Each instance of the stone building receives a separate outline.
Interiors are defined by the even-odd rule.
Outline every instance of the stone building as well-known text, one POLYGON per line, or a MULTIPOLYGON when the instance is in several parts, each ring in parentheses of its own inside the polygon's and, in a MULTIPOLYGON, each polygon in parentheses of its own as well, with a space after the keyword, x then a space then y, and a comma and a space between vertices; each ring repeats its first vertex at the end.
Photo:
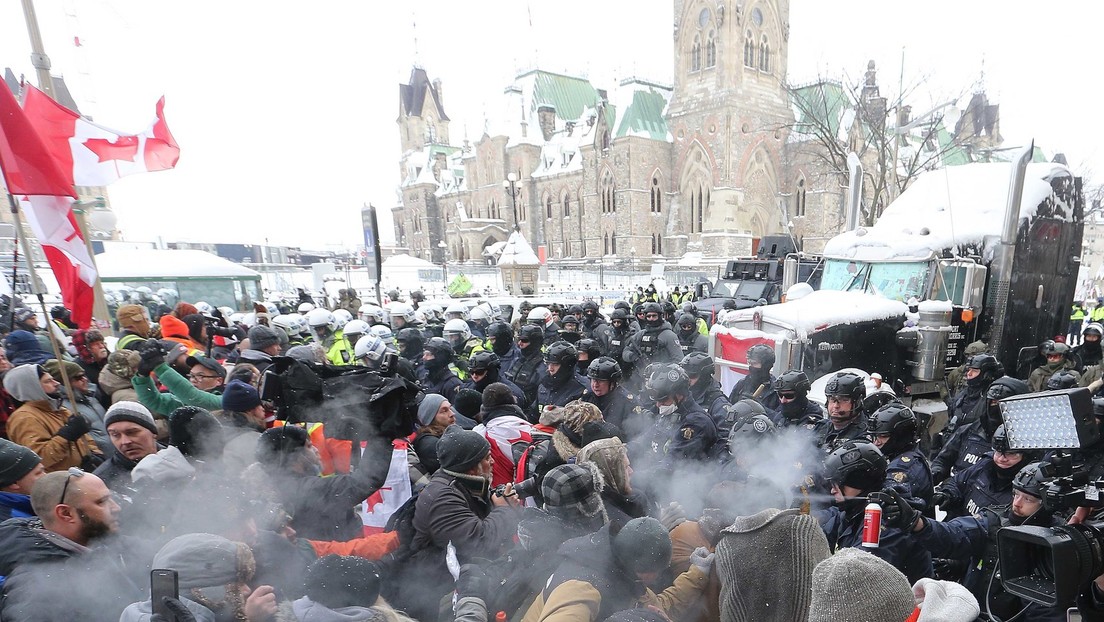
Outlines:
MULTIPOLYGON (((846 171, 826 165, 822 147, 804 131, 802 113, 794 98, 819 98, 825 122, 833 127, 841 143, 861 141, 871 123, 886 124, 886 101, 878 95, 872 64, 860 95, 870 114, 857 116, 843 86, 826 82, 791 90, 786 87, 790 0, 674 0, 674 80, 672 86, 632 77, 603 89, 583 78, 538 70, 523 72, 504 91, 502 113, 490 115, 476 141, 450 144, 443 86, 418 67, 400 88, 399 127, 402 142, 400 202, 393 210, 396 240, 412 254, 433 261, 491 261, 516 226, 544 259, 557 264, 670 261, 720 263, 732 256, 752 254, 759 237, 790 231, 812 252, 840 230, 847 185, 846 171)), ((987 149, 1000 140, 997 109, 981 97, 963 125, 979 134, 978 145, 987 149)))

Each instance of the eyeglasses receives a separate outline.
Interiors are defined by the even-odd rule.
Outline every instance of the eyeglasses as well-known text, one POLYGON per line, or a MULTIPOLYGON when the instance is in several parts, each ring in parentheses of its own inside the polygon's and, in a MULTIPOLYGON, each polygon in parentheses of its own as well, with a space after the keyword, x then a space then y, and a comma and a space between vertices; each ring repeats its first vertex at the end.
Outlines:
POLYGON ((778 393, 778 398, 783 399, 792 400, 796 398, 796 394, 794 393, 778 393))
POLYGON ((69 467, 68 474, 64 483, 60 499, 59 500, 58 505, 64 504, 64 500, 71 480, 73 477, 80 478, 87 474, 83 470, 77 467, 69 467))
POLYGON ((219 378, 219 376, 214 375, 192 374, 188 374, 187 377, 190 380, 206 379, 210 379, 219 378))

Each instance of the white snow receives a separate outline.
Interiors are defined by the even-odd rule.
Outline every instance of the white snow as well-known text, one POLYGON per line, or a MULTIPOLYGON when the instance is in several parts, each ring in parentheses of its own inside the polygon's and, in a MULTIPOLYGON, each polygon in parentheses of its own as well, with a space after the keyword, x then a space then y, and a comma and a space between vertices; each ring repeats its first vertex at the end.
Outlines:
POLYGON ((948 300, 926 300, 920 302, 918 306, 919 312, 931 313, 944 312, 953 312, 953 303, 948 300))
POLYGON ((770 322, 794 328, 798 338, 804 338, 822 328, 832 326, 904 316, 908 308, 904 303, 857 291, 818 290, 798 299, 784 303, 734 311, 730 311, 725 320, 728 325, 750 322, 755 312, 761 313, 764 323, 770 322))
POLYGON ((539 265, 539 259, 528 242, 520 232, 513 231, 502 250, 498 263, 499 266, 539 265))
POLYGON ((181 278, 231 278, 260 279, 259 273, 246 267, 201 250, 186 249, 181 250, 141 249, 115 249, 96 255, 96 264, 101 277, 105 279, 147 279, 160 277, 181 278))
POLYGON ((384 260, 382 267, 383 270, 402 268, 440 268, 440 266, 429 261, 406 254, 397 254, 384 260))
MULTIPOLYGON (((997 241, 1002 230, 1012 167, 1011 163, 980 163, 945 168, 920 175, 901 196, 887 207, 877 222, 871 227, 841 234, 826 243, 824 254, 828 256, 866 260, 923 258, 963 244, 982 244, 997 241)), ((1040 203, 1053 193, 1048 179, 1055 175, 1069 173, 1064 166, 1052 163, 1033 163, 1028 166, 1020 209, 1020 218, 1029 218, 1034 215, 1040 203)))

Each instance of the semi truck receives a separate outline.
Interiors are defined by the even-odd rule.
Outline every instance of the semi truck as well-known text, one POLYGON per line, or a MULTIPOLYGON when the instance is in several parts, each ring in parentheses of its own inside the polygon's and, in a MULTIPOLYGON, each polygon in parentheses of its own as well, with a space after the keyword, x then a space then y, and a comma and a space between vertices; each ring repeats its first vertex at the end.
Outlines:
MULTIPOLYGON (((734 382, 746 369, 745 350, 756 343, 767 343, 776 349, 775 373, 800 368, 813 380, 848 367, 875 373, 936 429, 945 421, 945 372, 963 362, 965 344, 982 339, 1011 375, 1026 376, 1042 341, 1064 333, 1076 283, 1083 231, 1084 199, 1081 180, 1059 163, 1029 163, 1031 152, 1025 149, 1013 163, 978 163, 925 172, 885 210, 873 227, 854 227, 826 243, 820 290, 777 304, 726 312, 723 323, 711 329, 710 349, 726 382, 734 382)), ((856 220, 857 202, 852 204, 850 221, 856 220)))

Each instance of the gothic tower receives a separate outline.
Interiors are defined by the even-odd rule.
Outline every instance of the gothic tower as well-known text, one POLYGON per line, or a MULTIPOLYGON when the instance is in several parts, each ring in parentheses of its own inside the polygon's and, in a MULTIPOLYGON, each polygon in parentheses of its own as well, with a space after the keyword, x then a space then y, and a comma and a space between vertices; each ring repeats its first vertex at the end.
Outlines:
POLYGON ((668 229, 673 235, 685 235, 686 250, 702 250, 708 257, 751 254, 753 241, 767 234, 781 232, 783 225, 779 201, 781 152, 793 114, 784 85, 787 61, 789 0, 674 0, 674 88, 668 109, 668 126, 674 141, 671 166, 674 197, 668 229))

